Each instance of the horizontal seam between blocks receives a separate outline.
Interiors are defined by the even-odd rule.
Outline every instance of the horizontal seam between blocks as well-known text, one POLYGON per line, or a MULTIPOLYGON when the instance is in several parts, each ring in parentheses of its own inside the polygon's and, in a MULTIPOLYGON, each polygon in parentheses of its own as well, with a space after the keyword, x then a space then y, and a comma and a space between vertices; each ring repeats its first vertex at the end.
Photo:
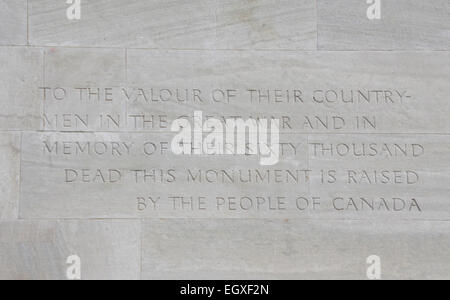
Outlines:
POLYGON ((373 52, 377 53, 388 52, 410 52, 415 53, 438 52, 450 52, 450 49, 374 49, 305 49, 252 49, 238 48, 234 49, 228 48, 157 48, 135 47, 117 46, 73 46, 51 45, 26 45, 2 44, 0 47, 13 47, 36 48, 48 48, 83 49, 101 49, 122 50, 126 49, 131 50, 140 50, 163 51, 205 51, 203 52, 214 51, 259 52, 303 52, 307 53, 326 52, 373 52))

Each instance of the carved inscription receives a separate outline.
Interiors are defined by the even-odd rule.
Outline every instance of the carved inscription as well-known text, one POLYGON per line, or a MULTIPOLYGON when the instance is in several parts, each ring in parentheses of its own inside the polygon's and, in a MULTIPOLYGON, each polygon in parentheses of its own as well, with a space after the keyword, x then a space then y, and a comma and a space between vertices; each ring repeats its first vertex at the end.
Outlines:
POLYGON ((226 88, 196 89, 174 88, 82 87, 75 88, 63 87, 39 87, 46 108, 42 120, 42 125, 45 130, 82 131, 166 131, 174 120, 182 117, 191 118, 194 110, 189 111, 187 107, 194 107, 208 113, 208 118, 275 118, 280 120, 282 130, 286 132, 310 132, 327 130, 332 132, 361 131, 371 132, 380 128, 380 118, 373 112, 373 108, 401 107, 412 99, 412 93, 406 89, 360 89, 356 90, 325 88, 315 90, 254 88, 246 89, 226 88), (324 113, 321 108, 342 107, 354 112, 340 113, 336 112, 324 113), (182 109, 179 114, 165 110, 166 105, 175 105, 182 109), (233 108, 237 106, 246 107, 247 114, 233 108), (271 106, 276 112, 272 113, 271 106))
POLYGON ((322 136, 315 137, 304 134, 281 134, 280 162, 276 166, 265 167, 258 164, 257 158, 247 155, 221 156, 186 156, 172 154, 170 147, 170 133, 31 133, 26 136, 27 150, 24 159, 24 169, 27 204, 35 197, 53 206, 55 202, 64 200, 66 204, 51 214, 72 215, 71 207, 100 216, 104 210, 129 216, 194 217, 300 217, 315 214, 319 217, 332 212, 337 218, 343 214, 353 214, 369 217, 373 214, 401 215, 405 217, 419 217, 423 214, 432 213, 432 207, 446 195, 432 192, 439 182, 433 182, 434 163, 429 162, 435 152, 446 151, 447 144, 437 144, 426 138, 416 138, 408 136, 362 135, 322 136), (39 192, 40 186, 52 183, 55 192, 39 192), (27 174, 37 173, 40 177, 29 178, 27 174), (39 163, 31 163, 37 155, 39 163))
POLYGON ((446 92, 446 70, 434 66, 442 80, 430 75, 417 59, 409 61, 411 54, 404 54, 405 65, 398 64, 399 57, 384 56, 393 64, 382 63, 374 53, 363 57, 349 53, 335 54, 303 54, 299 56, 287 53, 255 54, 260 61, 233 53, 220 53, 231 62, 229 67, 201 52, 175 52, 172 57, 165 53, 132 50, 128 55, 127 84, 108 84, 109 80, 87 81, 83 87, 55 77, 36 89, 44 105, 41 122, 42 132, 24 134, 23 176, 21 214, 27 217, 89 217, 232 218, 393 218, 444 219, 450 217, 449 188, 450 161, 441 159, 449 156, 450 140, 436 129, 442 122, 448 105, 440 100, 446 92), (271 164, 261 164, 262 154, 255 149, 269 150, 265 154, 273 159, 271 164), (275 128, 277 134, 264 134, 275 128), (366 71, 369 65, 374 72, 366 71), (271 65, 276 56, 277 64, 271 65))

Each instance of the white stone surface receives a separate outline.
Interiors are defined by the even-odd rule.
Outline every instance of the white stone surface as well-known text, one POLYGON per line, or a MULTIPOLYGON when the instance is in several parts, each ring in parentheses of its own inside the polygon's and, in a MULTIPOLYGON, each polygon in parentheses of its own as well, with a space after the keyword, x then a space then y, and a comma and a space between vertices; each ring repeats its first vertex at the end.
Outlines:
POLYGON ((381 0, 381 12, 380 19, 370 20, 367 16, 367 11, 370 5, 366 1, 354 0, 317 0, 318 8, 318 46, 320 50, 410 50, 414 49, 421 50, 450 50, 450 3, 446 0, 381 0))
POLYGON ((27 0, 2 0, 0 3, 0 45, 26 45, 28 41, 27 40, 27 0))
POLYGON ((30 43, 34 45, 61 46, 142 47, 146 48, 177 49, 314 49, 316 45, 316 14, 314 0, 281 1, 259 0, 248 1, 232 0, 219 1, 211 0, 178 0, 174 1, 154 0, 147 1, 137 0, 130 1, 114 0, 82 1, 81 20, 67 21, 65 12, 68 7, 64 1, 52 0, 30 0, 29 14, 30 22, 30 43))
POLYGON ((0 130, 39 130, 41 127, 41 123, 43 108, 43 102, 40 100, 38 87, 43 84, 43 58, 42 49, 21 47, 0 47, 0 85, 0 130))
MULTIPOLYGON (((131 86, 145 86, 151 84, 155 89, 162 88, 187 87, 210 90, 217 88, 239 90, 238 95, 231 104, 208 104, 191 108, 198 108, 208 113, 219 115, 243 115, 245 120, 250 115, 270 115, 280 118, 285 116, 290 118, 293 132, 338 132, 427 133, 450 133, 450 123, 447 117, 450 107, 446 99, 450 90, 447 83, 450 76, 450 68, 441 62, 450 60, 449 52, 279 52, 239 52, 163 51, 129 50, 128 55, 128 80, 131 86), (340 129, 327 128, 305 125, 305 115, 312 120, 317 116, 323 119, 341 116, 347 123, 340 129), (268 105, 265 97, 261 103, 249 102, 248 89, 271 91, 272 97, 268 105), (278 88, 283 94, 286 89, 291 90, 291 103, 285 100, 280 103, 275 103, 274 92, 278 88), (371 120, 375 119, 377 125, 375 129, 368 128, 356 123, 356 117, 367 117, 371 120), (358 89, 364 93, 372 91, 370 105, 361 97, 361 103, 357 102, 358 89), (317 103, 313 98, 315 91, 321 91, 317 97, 319 101, 323 101, 323 95, 329 91, 330 101, 339 100, 328 103, 317 103), (293 103, 292 94, 294 89, 301 90, 304 102, 293 103), (381 95, 378 103, 374 93, 379 90, 388 92, 392 101, 381 95), (339 99, 348 99, 351 91, 355 94, 355 102, 348 104, 339 99), (396 91, 404 96, 399 97, 396 91)), ((181 114, 186 114, 186 108, 180 105, 172 108, 171 102, 160 109, 181 114)), ((155 113, 156 104, 146 108, 155 113)), ((140 104, 137 111, 141 111, 147 106, 140 104)), ((193 106, 190 102, 188 108, 193 106)))
POLYGON ((366 260, 369 256, 376 255, 380 257, 382 264, 382 279, 449 279, 449 264, 450 228, 447 222, 422 222, 398 221, 393 223, 356 221, 264 220, 179 220, 147 220, 143 226, 143 279, 182 279, 187 280, 240 279, 366 279, 367 266, 366 260))
POLYGON ((398 219, 445 220, 450 217, 450 207, 447 200, 450 196, 446 183, 449 179, 450 165, 441 159, 449 153, 450 142, 447 135, 428 135, 424 137, 395 135, 320 135, 282 134, 280 141, 282 146, 280 162, 273 166, 260 166, 258 157, 241 156, 175 155, 170 150, 172 134, 128 133, 32 133, 24 135, 22 169, 21 218, 121 218, 125 217, 194 218, 255 218, 384 219, 388 222, 398 219), (359 157, 362 150, 366 156, 359 157), (335 149, 332 153, 325 149, 335 149))
POLYGON ((450 172, 450 160, 442 158, 448 156, 450 145, 450 137, 446 135, 361 135, 312 135, 308 136, 309 152, 309 168, 317 170, 324 170, 311 177, 310 191, 314 196, 329 200, 323 202, 322 210, 331 214, 325 213, 322 217, 329 217, 337 213, 342 218, 348 219, 371 218, 378 220, 387 215, 400 219, 408 218, 425 219, 448 220, 450 209, 450 190, 448 185, 450 172))
POLYGON ((382 279, 450 279, 450 101, 450 5, 448 0, 381 0, 381 19, 369 21, 365 13, 369 5, 363 0, 81 0, 81 20, 67 20, 66 11, 70 4, 63 0, 0 0, 0 279, 66 279, 67 258, 75 254, 81 258, 81 279, 367 279, 368 256, 380 256, 382 279), (280 162, 271 166, 261 166, 260 157, 241 155, 175 155, 171 150, 171 122, 180 117, 191 118, 195 111, 206 118, 278 118, 281 123, 280 162))
POLYGON ((281 141, 291 142, 293 146, 286 146, 282 161, 277 166, 263 167, 259 165, 259 158, 237 155, 210 156, 204 155, 174 155, 170 149, 172 134, 116 133, 30 133, 24 135, 22 170, 22 188, 20 217, 25 218, 82 218, 177 217, 199 217, 203 218, 226 217, 232 218, 253 217, 282 217, 286 215, 298 215, 293 201, 297 193, 304 195, 308 193, 308 180, 305 136, 282 137, 281 141), (288 196, 290 204, 284 204, 286 210, 272 210, 269 196, 288 196), (253 206, 245 198, 243 204, 246 209, 237 209, 238 204, 228 203, 227 197, 252 196, 253 206), (297 181, 284 182, 288 176, 286 170, 290 170, 297 177, 297 181), (256 196, 267 199, 257 209, 256 196), (141 198, 145 199, 147 207, 139 205, 141 198), (154 207, 149 197, 155 200, 159 199, 154 207), (251 182, 247 182, 250 174, 251 182))
POLYGON ((201 110, 205 115, 220 117, 275 117, 285 121, 282 132, 378 133, 450 133, 450 123, 448 117, 450 107, 446 98, 449 92, 450 68, 441 62, 450 60, 449 52, 301 52, 263 51, 253 52, 231 51, 195 51, 128 50, 126 61, 126 78, 124 82, 122 51, 115 52, 93 49, 72 49, 57 52, 56 58, 47 62, 49 78, 45 86, 53 89, 64 88, 69 96, 63 101, 47 99, 45 109, 47 117, 46 130, 77 131, 167 131, 172 121, 180 116, 192 115, 195 110, 201 110), (120 126, 99 125, 99 115, 111 115, 120 122, 120 126), (234 96, 229 99, 219 97, 219 101, 213 101, 211 95, 218 91, 225 93, 230 90, 234 96), (76 66, 97 66, 78 69, 68 75, 65 65, 70 62, 76 66), (76 121, 76 112, 81 119, 90 119, 87 125, 76 121), (265 98, 258 99, 258 92, 263 95, 270 92, 270 102, 265 98), (166 96, 170 93, 169 101, 160 101, 160 95, 166 96), (200 93, 202 101, 195 101, 194 93, 200 93), (63 119, 65 114, 70 121, 66 123, 54 121, 63 119), (89 96, 87 92, 100 92, 99 96, 89 96), (317 118, 327 122, 327 127, 317 122, 317 118), (134 116, 145 116, 146 124, 134 116), (176 101, 177 95, 189 101, 176 101), (302 101, 295 101, 296 91, 302 101), (280 99, 275 99, 275 93, 280 93, 280 99), (374 125, 363 123, 364 118, 374 125), (331 123, 338 118, 336 127, 331 123), (68 61, 62 65, 61 60, 68 61), (105 96, 106 91, 112 95, 105 96))
POLYGON ((11 220, 17 219, 18 215, 19 194, 20 174, 20 133, 0 133, 0 209, 0 221, 11 220))
POLYGON ((105 101, 106 96, 105 89, 112 89, 115 95, 118 87, 122 86, 126 79, 126 64, 125 49, 90 49, 60 48, 45 48, 45 84, 40 86, 39 92, 41 101, 44 105, 44 117, 41 124, 45 130, 77 131, 81 129, 90 130, 101 130, 100 126, 94 126, 100 123, 101 116, 108 115, 126 115, 126 102, 120 101, 113 95, 115 102, 105 101), (78 116, 85 119, 87 114, 89 119, 89 126, 77 127, 74 120, 78 116))
POLYGON ((66 272, 70 265, 66 263, 69 256, 76 255, 81 259, 81 279, 87 280, 110 279, 139 279, 140 239, 140 221, 126 220, 65 220, 61 221, 29 220, 25 221, 7 222, 0 222, 0 279, 15 280, 32 280, 39 279, 62 280, 67 279, 66 272))

